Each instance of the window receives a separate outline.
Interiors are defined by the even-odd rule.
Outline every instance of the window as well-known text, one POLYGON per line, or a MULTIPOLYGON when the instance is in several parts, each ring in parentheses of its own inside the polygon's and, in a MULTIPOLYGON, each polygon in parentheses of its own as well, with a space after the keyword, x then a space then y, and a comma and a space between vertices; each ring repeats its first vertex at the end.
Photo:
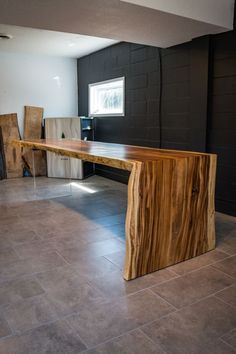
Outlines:
POLYGON ((95 83, 89 85, 89 116, 124 116, 124 101, 125 81, 124 77, 113 79, 95 83))

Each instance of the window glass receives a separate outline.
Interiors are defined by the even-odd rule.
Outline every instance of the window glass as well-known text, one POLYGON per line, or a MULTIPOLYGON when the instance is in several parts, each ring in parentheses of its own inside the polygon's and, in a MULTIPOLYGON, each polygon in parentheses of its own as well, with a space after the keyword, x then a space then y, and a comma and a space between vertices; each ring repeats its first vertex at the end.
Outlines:
POLYGON ((94 83, 89 85, 89 116, 124 116, 124 77, 120 77, 122 78, 118 78, 101 82, 94 83))

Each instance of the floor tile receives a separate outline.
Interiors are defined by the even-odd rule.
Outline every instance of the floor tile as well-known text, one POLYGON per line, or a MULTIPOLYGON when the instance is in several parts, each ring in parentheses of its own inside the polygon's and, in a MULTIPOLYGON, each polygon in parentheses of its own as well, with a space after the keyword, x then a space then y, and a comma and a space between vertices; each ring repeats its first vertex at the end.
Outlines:
POLYGON ((6 248, 4 249, 0 249, 0 265, 1 265, 14 262, 15 261, 19 260, 19 258, 14 250, 15 249, 10 248, 6 248))
POLYGON ((133 295, 120 299, 115 302, 108 302, 104 304, 95 305, 81 310, 79 314, 71 317, 66 321, 77 331, 84 342, 90 347, 94 346, 114 337, 118 336, 126 332, 167 314, 174 310, 172 307, 161 299, 147 290, 145 290, 133 295))
POLYGON ((13 279, 16 278, 23 277, 21 276, 32 274, 33 272, 32 267, 31 269, 31 264, 28 260, 23 260, 15 261, 15 262, 3 265, 1 265, 0 270, 0 282, 13 279))
POLYGON ((0 338, 0 352, 6 354, 48 354, 61 353, 65 354, 90 353, 128 353, 206 354, 232 354, 235 343, 235 283, 234 275, 235 263, 232 258, 225 258, 235 254, 236 218, 217 213, 217 249, 198 257, 129 282, 123 281, 122 274, 125 251, 125 230, 124 225, 127 202, 127 186, 98 176, 94 176, 81 182, 97 192, 91 195, 73 187, 73 196, 47 199, 61 193, 61 187, 66 181, 41 177, 37 179, 37 186, 45 193, 36 201, 32 188, 32 179, 28 178, 0 181, 0 338), (160 326, 151 339, 141 329, 145 330, 158 322, 160 326), (9 323, 18 334, 12 334, 9 323), (158 288, 162 289, 163 295, 156 293, 158 288), (90 349, 85 348, 86 341, 90 349), (63 255, 68 257, 67 262, 63 255), (178 309, 172 306, 171 301, 178 309))
POLYGON ((165 354, 165 352, 159 348, 151 341, 139 330, 134 330, 134 331, 119 337, 106 343, 99 346, 93 349, 86 351, 86 354, 165 354))
POLYGON ((232 277, 236 278, 236 255, 219 262, 216 263, 212 266, 217 269, 218 269, 223 272, 231 276, 232 277))
POLYGON ((115 252, 111 254, 106 255, 105 258, 107 259, 114 264, 121 270, 125 269, 124 268, 125 255, 125 251, 121 251, 119 252, 115 252))
POLYGON ((11 335, 11 329, 10 329, 8 324, 4 317, 1 314, 0 316, 0 338, 5 337, 9 335, 11 335))
POLYGON ((85 346, 75 332, 70 328, 66 322, 62 320, 52 323, 48 325, 44 325, 36 329, 30 331, 21 335, 9 337, 0 341, 0 352, 6 354, 77 354, 87 348, 85 346))
POLYGON ((59 316, 63 316, 78 312, 82 310, 85 306, 88 307, 92 306, 94 304, 98 304, 104 302, 104 298, 101 293, 90 285, 86 283, 83 283, 78 286, 73 285, 69 287, 62 288, 61 286, 48 289, 46 297, 53 305, 55 307, 56 311, 59 316))
POLYGON ((210 297, 192 305, 182 309, 148 325, 143 327, 142 331, 152 339, 156 343, 162 347, 167 353, 176 354, 189 354, 210 353, 215 354, 219 348, 217 348, 216 342, 219 337, 233 329, 236 324, 236 310, 232 309, 229 305, 223 303, 219 300, 213 297, 210 297))
POLYGON ((96 278, 90 281, 90 284, 97 289, 107 298, 113 298, 128 295, 144 289, 153 286, 158 283, 159 283, 160 279, 166 279, 165 275, 159 277, 154 275, 156 273, 149 274, 145 276, 140 277, 133 280, 129 281, 124 280, 123 276, 121 271, 116 271, 105 275, 101 277, 96 278))
POLYGON ((124 214, 126 213, 121 213, 123 214, 117 214, 103 217, 95 219, 95 220, 92 221, 97 224, 98 228, 100 226, 111 226, 123 223, 124 226, 124 224, 126 215, 124 214))
POLYGON ((118 268, 104 257, 84 258, 81 257, 77 262, 73 263, 73 268, 79 276, 85 278, 83 279, 90 280, 99 277, 107 275, 112 272, 117 271, 118 268))
POLYGON ((53 242, 46 240, 48 241, 44 241, 38 240, 37 241, 29 242, 22 244, 14 246, 14 249, 20 258, 21 259, 25 259, 33 257, 37 257, 40 255, 39 254, 52 251, 55 251, 56 249, 53 242))
POLYGON ((179 275, 183 275, 190 272, 198 269, 204 266, 209 265, 217 261, 223 260, 225 258, 229 256, 225 253, 217 250, 213 250, 204 254, 186 261, 182 262, 170 267, 170 269, 179 275))
POLYGON ((110 253, 119 251, 123 250, 125 246, 120 242, 116 240, 112 239, 107 240, 99 242, 95 242, 84 245, 83 247, 71 248, 60 251, 60 253, 69 263, 73 263, 78 261, 82 258, 96 257, 103 256, 110 253))
POLYGON ((35 296, 44 293, 44 291, 37 280, 33 278, 25 278, 27 279, 18 280, 18 279, 13 281, 7 282, 2 283, 0 287, 0 307, 17 301, 35 296))
POLYGON ((234 285, 227 288, 215 294, 216 297, 222 300, 230 305, 235 307, 236 309, 236 284, 234 284, 234 285))
POLYGON ((4 315, 12 330, 16 333, 20 333, 31 329, 39 326, 46 322, 51 321, 57 318, 56 307, 43 295, 39 295, 39 296, 19 301, 10 305, 3 311, 4 315))
POLYGON ((66 266, 62 267, 58 267, 54 269, 44 272, 37 273, 35 277, 37 279, 44 289, 59 288, 59 287, 63 289, 63 288, 70 287, 74 286, 75 287, 80 285, 85 282, 85 278, 81 276, 79 276, 78 272, 77 274, 73 266, 66 266))
POLYGON ((194 272, 188 274, 184 276, 171 280, 169 282, 158 285, 152 288, 152 291, 159 295, 176 307, 179 308, 186 306, 201 299, 214 293, 232 284, 234 280, 222 273, 210 267, 206 267, 194 272))
POLYGON ((56 252, 49 252, 40 254, 36 257, 37 256, 28 259, 31 265, 32 272, 40 272, 48 270, 54 268, 62 266, 67 265, 67 264, 63 258, 56 252))
POLYGON ((39 238, 39 236, 32 230, 30 230, 25 228, 23 229, 18 229, 17 231, 11 232, 8 233, 7 236, 9 240, 9 241, 13 246, 16 245, 31 241, 38 240, 39 238))
POLYGON ((221 337, 222 340, 234 348, 236 352, 236 328, 234 329, 221 337))
POLYGON ((117 237, 116 233, 113 232, 106 227, 100 226, 98 228, 90 230, 83 230, 79 233, 78 238, 85 243, 91 243, 96 242, 105 241, 109 239, 116 239, 117 237))

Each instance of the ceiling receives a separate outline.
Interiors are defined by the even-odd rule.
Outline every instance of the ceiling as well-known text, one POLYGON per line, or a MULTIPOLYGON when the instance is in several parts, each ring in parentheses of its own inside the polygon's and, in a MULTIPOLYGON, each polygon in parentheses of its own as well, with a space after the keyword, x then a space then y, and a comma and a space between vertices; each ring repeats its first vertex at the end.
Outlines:
POLYGON ((0 33, 10 34, 13 38, 9 40, 4 39, 0 40, 0 51, 9 52, 28 53, 33 54, 75 58, 79 58, 88 54, 116 43, 117 41, 109 39, 90 36, 75 34, 52 31, 7 25, 0 25, 0 33))
POLYGON ((12 34, 14 38, 10 41, 0 41, 0 50, 17 51, 26 51, 36 53, 73 57, 77 58, 120 41, 125 41, 156 46, 164 48, 186 42, 200 36, 228 31, 233 28, 234 0, 121 0, 19 0, 0 0, 0 24, 18 27, 5 27, 1 25, 0 30, 12 34))

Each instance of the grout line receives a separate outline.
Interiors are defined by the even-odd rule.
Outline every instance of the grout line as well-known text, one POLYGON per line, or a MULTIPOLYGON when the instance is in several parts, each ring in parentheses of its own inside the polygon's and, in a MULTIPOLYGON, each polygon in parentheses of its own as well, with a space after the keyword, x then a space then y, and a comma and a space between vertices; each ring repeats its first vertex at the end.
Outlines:
POLYGON ((234 283, 230 285, 225 287, 226 288, 224 288, 220 290, 219 290, 212 295, 218 296, 217 295, 217 294, 225 290, 225 289, 234 288, 236 289, 235 287, 236 283, 234 283))
MULTIPOLYGON (((233 309, 236 309, 236 307, 228 303, 221 298, 217 297, 214 293, 213 295, 216 299, 221 301, 223 303, 229 306, 233 309)), ((224 290, 227 288, 223 289, 224 290)))
POLYGON ((175 312, 179 309, 178 308, 169 302, 164 298, 157 294, 153 291, 150 289, 148 289, 151 293, 155 295, 156 297, 165 302, 173 308, 175 308, 173 309, 176 310, 171 312, 175 312))
POLYGON ((162 348, 162 345, 158 343, 158 344, 157 346, 157 342, 156 344, 155 341, 153 341, 151 337, 149 337, 141 328, 139 329, 138 329, 141 333, 143 335, 153 344, 155 345, 155 348, 156 346, 158 350, 159 349, 158 346, 162 349, 163 353, 160 354, 167 354, 167 352, 163 349, 165 348, 162 348))
POLYGON ((216 270, 221 273, 227 276, 236 282, 236 278, 232 276, 220 269, 216 267, 214 267, 214 264, 210 266, 215 270, 216 270))
POLYGON ((225 340, 220 337, 219 340, 221 341, 230 348, 234 350, 236 352, 235 346, 234 348, 230 343, 229 343, 225 341, 225 340))

